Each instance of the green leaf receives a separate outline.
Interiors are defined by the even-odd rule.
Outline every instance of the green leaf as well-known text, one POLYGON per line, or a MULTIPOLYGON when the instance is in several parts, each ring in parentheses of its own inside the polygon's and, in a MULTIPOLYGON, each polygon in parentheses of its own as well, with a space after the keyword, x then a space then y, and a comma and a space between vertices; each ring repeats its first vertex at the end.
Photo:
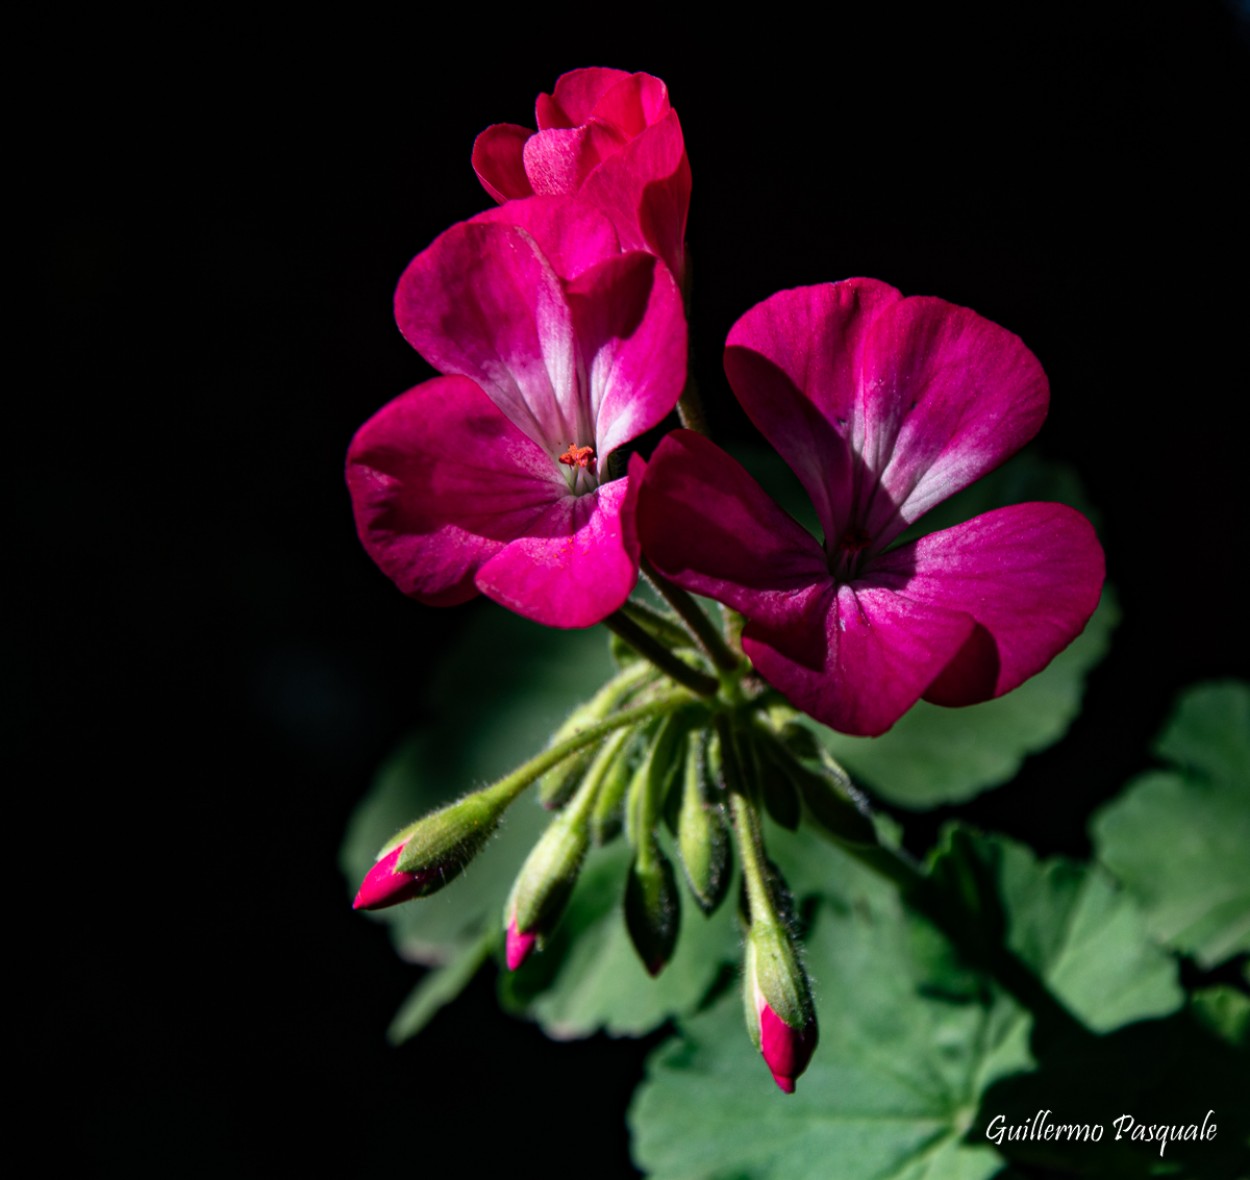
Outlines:
POLYGON ((970 707, 950 710, 921 701, 880 738, 855 737, 835 732, 806 719, 835 758, 879 797, 902 808, 923 809, 964 801, 1015 776, 1026 756, 1047 748, 1062 737, 1078 713, 1086 675, 1105 655, 1120 612, 1113 592, 1108 585, 1098 607, 1083 633, 1042 672, 1001 698, 970 707))
POLYGON ((1237 1047, 1250 1049, 1250 998, 1231 986, 1220 985, 1194 993, 1191 1001, 1194 1014, 1201 1024, 1216 1035, 1237 1047))
POLYGON ((561 1039, 585 1036, 602 1029, 613 1035, 642 1035, 673 1017, 694 1011, 712 989, 727 964, 737 960, 739 940, 732 907, 724 906, 709 918, 685 898, 677 947, 666 968, 654 979, 643 969, 626 930, 622 902, 631 851, 622 841, 606 849, 592 852, 560 924, 542 951, 531 956, 519 971, 501 978, 501 998, 509 1008, 535 1017, 550 1036, 561 1039))
POLYGON ((396 1013, 387 1031, 387 1037, 391 1044, 398 1045, 411 1038, 423 1029, 439 1010, 458 996, 470 982, 490 954, 498 940, 497 934, 492 931, 460 951, 443 966, 431 969, 414 988, 396 1013))
POLYGON ((1141 904, 1153 935, 1169 947, 1191 955, 1206 968, 1250 949, 1250 875, 1246 868, 1250 837, 1250 686, 1232 681, 1199 686, 1187 691, 1154 748, 1161 757, 1175 764, 1173 769, 1150 772, 1134 780, 1122 795, 1098 812, 1090 825, 1099 858, 1141 904))
MULTIPOLYGON (((739 996, 727 996, 705 1012, 680 1022, 681 1038, 657 1049, 631 1111, 637 1162, 658 1180, 716 1180, 908 1178, 967 1180, 1000 1174, 1005 1159, 986 1139, 980 1098, 990 1084, 1031 1067, 1030 1013, 966 962, 934 927, 904 909, 896 891, 830 845, 821 850, 809 834, 770 830, 769 849, 799 894, 818 897, 805 958, 815 989, 821 1040, 811 1066, 790 1098, 777 1091, 745 1032, 739 996)), ((1128 899, 1113 890, 1102 876, 1063 862, 1038 863, 1027 850, 1006 840, 963 834, 949 837, 933 866, 938 877, 968 877, 992 889, 1008 945, 1074 1010, 1096 1029, 1170 1012, 1181 1000, 1169 959, 1150 945, 1128 899)))

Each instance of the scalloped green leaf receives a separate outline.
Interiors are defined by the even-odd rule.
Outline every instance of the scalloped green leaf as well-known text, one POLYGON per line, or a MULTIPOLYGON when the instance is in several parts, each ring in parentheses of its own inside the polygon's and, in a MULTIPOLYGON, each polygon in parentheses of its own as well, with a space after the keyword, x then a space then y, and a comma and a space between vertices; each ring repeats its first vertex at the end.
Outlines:
MULTIPOLYGON (((890 1178, 969 1180, 1001 1174, 1006 1158, 985 1140, 980 1098, 991 1084, 1031 1068, 1031 1014, 966 964, 934 927, 904 910, 896 892, 835 848, 818 846, 810 835, 769 832, 770 853, 789 875, 797 895, 819 890, 805 958, 815 986, 821 1042, 793 1097, 776 1091, 745 1032, 739 996, 726 996, 705 1012, 680 1022, 681 1037, 657 1049, 631 1110, 636 1160, 657 1180, 802 1180, 890 1178)), ((1170 960, 1149 942, 1128 898, 1112 889, 1102 876, 1063 862, 1038 863, 1028 850, 1004 840, 956 832, 934 859, 933 874, 976 881, 983 911, 996 910, 1008 944, 1091 1027, 1100 1029, 1173 1011, 1182 999, 1170 960)))
POLYGON ((1250 846, 1250 685, 1232 681, 1199 685, 1183 694, 1154 751, 1174 767, 1147 773, 1132 781, 1122 795, 1096 813, 1090 829, 1100 859, 1141 904, 1152 932, 1163 944, 1190 955, 1207 968, 1250 949, 1250 874, 1246 868, 1250 846))

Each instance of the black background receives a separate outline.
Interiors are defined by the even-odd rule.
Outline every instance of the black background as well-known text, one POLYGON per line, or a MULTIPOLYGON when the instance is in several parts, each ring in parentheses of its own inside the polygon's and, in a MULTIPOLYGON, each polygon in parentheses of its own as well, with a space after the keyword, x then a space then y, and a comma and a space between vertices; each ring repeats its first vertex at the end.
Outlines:
MULTIPOLYGON (((14 191, 30 205, 12 231, 37 264, 19 290, 13 394, 7 501, 20 559, 11 578, 11 838, 24 874, 16 910, 22 1034, 32 1034, 28 1127, 53 1119, 61 1152, 84 1151, 98 1174, 271 1175, 321 1165, 355 1175, 383 1167, 505 1169, 528 1157, 554 1175, 632 1175, 622 1111, 641 1074, 645 1046, 607 1040, 559 1046, 496 1011, 488 977, 406 1048, 387 1049, 383 1029, 415 978, 373 923, 353 912, 335 860, 344 824, 379 761, 419 717, 423 676, 476 605, 438 613, 403 600, 358 547, 340 472, 350 435, 378 406, 431 373, 394 330, 389 300, 402 267, 440 231, 489 204, 468 163, 473 136, 492 121, 531 122, 534 97, 565 70, 594 63, 650 71, 667 80, 693 166, 694 361, 716 432, 745 433, 718 368, 724 334, 742 311, 779 288, 863 274, 969 306, 1023 336, 1050 374, 1053 407, 1038 448, 1077 467, 1093 499, 1125 617, 1069 740, 972 808, 974 819, 1052 851, 1083 855, 1088 811, 1139 768, 1178 688, 1199 678, 1246 673, 1245 352, 1247 38, 1234 6, 1095 5, 1077 18, 1040 6, 1003 13, 830 5, 818 24, 705 26, 642 12, 514 13, 506 20, 470 8, 394 19, 355 14, 283 24, 182 12, 175 20, 18 30, 14 191)), ((922 845, 941 815, 908 824, 922 845)))

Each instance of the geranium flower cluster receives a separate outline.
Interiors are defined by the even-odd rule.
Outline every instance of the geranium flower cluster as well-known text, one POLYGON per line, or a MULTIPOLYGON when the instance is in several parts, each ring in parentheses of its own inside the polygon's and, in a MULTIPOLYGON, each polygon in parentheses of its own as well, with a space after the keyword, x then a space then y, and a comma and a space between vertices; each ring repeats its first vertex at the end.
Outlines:
POLYGON ((812 537, 702 432, 674 428, 646 461, 629 447, 691 400, 686 388, 685 229, 692 181, 679 121, 658 78, 605 68, 570 72, 536 103, 536 130, 500 123, 477 137, 471 161, 496 206, 446 230, 407 267, 394 302, 401 333, 442 375, 403 394, 361 427, 348 452, 347 476, 360 537, 371 556, 404 593, 430 606, 452 606, 480 593, 534 621, 559 628, 606 623, 634 653, 611 683, 571 717, 544 752, 501 781, 413 824, 384 847, 356 897, 360 909, 390 905, 441 889, 487 843, 509 805, 534 781, 555 818, 520 872, 500 926, 506 966, 517 971, 556 924, 590 849, 623 833, 634 853, 623 895, 627 928, 648 971, 662 971, 678 938, 680 905, 675 858, 697 909, 711 913, 726 896, 735 858, 741 879, 747 1025, 780 1088, 792 1091, 816 1044, 815 1010, 784 882, 765 852, 763 814, 792 827, 804 813, 845 844, 873 843, 876 833, 844 776, 798 719, 800 713, 848 734, 881 735, 920 699, 960 706, 1002 695, 1039 671, 1080 632, 1099 601, 1103 553, 1085 517, 1061 504, 1014 504, 940 532, 903 540, 928 510, 1002 463, 1040 429, 1049 393, 1042 367, 1018 338, 967 309, 861 278, 781 291, 749 310, 729 332, 724 364, 732 389, 752 422, 791 467, 811 500, 823 535, 812 537), (641 567, 671 610, 631 599, 641 567), (711 619, 687 591, 723 603, 723 621, 711 619))

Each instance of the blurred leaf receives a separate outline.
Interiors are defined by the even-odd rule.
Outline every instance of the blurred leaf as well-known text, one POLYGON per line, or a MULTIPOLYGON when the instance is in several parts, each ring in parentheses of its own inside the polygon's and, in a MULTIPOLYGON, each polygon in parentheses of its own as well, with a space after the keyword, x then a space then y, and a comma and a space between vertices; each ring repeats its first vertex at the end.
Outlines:
POLYGON ((1250 948, 1250 727, 1250 685, 1226 682, 1196 686, 1185 694, 1155 747, 1157 754, 1176 764, 1174 770, 1149 772, 1133 781, 1122 795, 1095 814, 1091 829, 1099 858, 1141 904, 1153 935, 1166 945, 1193 956, 1206 968, 1250 948))
POLYGON ((1204 1026, 1221 1038, 1240 1048, 1250 1048, 1250 998, 1230 986, 1222 985, 1196 992, 1192 998, 1192 1005, 1195 1016, 1204 1026))
POLYGON ((520 970, 501 979, 501 996, 508 1007, 536 1018, 550 1036, 560 1039, 585 1036, 602 1029, 613 1035, 642 1035, 674 1016, 689 1013, 702 1002, 728 964, 737 960, 739 941, 733 907, 724 906, 709 918, 684 896, 678 942, 671 960, 657 978, 651 978, 642 967, 626 929, 621 902, 631 855, 629 847, 623 841, 591 854, 562 920, 543 951, 530 957, 520 970))
POLYGON ((859 783, 869 786, 877 796, 896 805, 916 809, 960 802, 1014 777, 1026 756, 1048 747, 1062 737, 1078 713, 1086 675, 1104 656, 1120 612, 1112 589, 1105 586, 1101 602, 1082 634, 1041 673, 1001 698, 970 707, 950 710, 921 701, 888 732, 877 738, 855 737, 834 732, 809 719, 804 720, 859 783))
MULTIPOLYGON (((739 996, 728 996, 705 1012, 680 1022, 681 1038, 657 1049, 631 1111, 637 1161, 659 1180, 695 1177, 739 1180, 879 1177, 966 1180, 1000 1174, 1005 1159, 986 1140, 978 1114, 982 1092, 995 1081, 1031 1067, 1030 1013, 969 967, 936 929, 904 909, 895 891, 831 845, 820 854, 810 835, 771 830, 768 848, 800 894, 817 884, 821 897, 807 944, 807 964, 815 985, 821 1041, 811 1066, 789 1098, 777 1091, 745 1032, 739 996)), ((1039 864, 1028 850, 1001 839, 963 833, 949 837, 934 866, 938 875, 957 872, 994 885, 1008 945, 1096 1029, 1169 1011, 1181 1001, 1169 959, 1149 944, 1127 898, 1111 890, 1103 878, 1061 861, 1039 864)))
POLYGON ((492 931, 482 936, 477 942, 462 949, 443 966, 432 968, 414 988, 395 1015, 387 1031, 387 1038, 393 1044, 398 1045, 419 1033, 439 1010, 458 996, 470 982, 490 954, 497 941, 497 935, 492 931))

